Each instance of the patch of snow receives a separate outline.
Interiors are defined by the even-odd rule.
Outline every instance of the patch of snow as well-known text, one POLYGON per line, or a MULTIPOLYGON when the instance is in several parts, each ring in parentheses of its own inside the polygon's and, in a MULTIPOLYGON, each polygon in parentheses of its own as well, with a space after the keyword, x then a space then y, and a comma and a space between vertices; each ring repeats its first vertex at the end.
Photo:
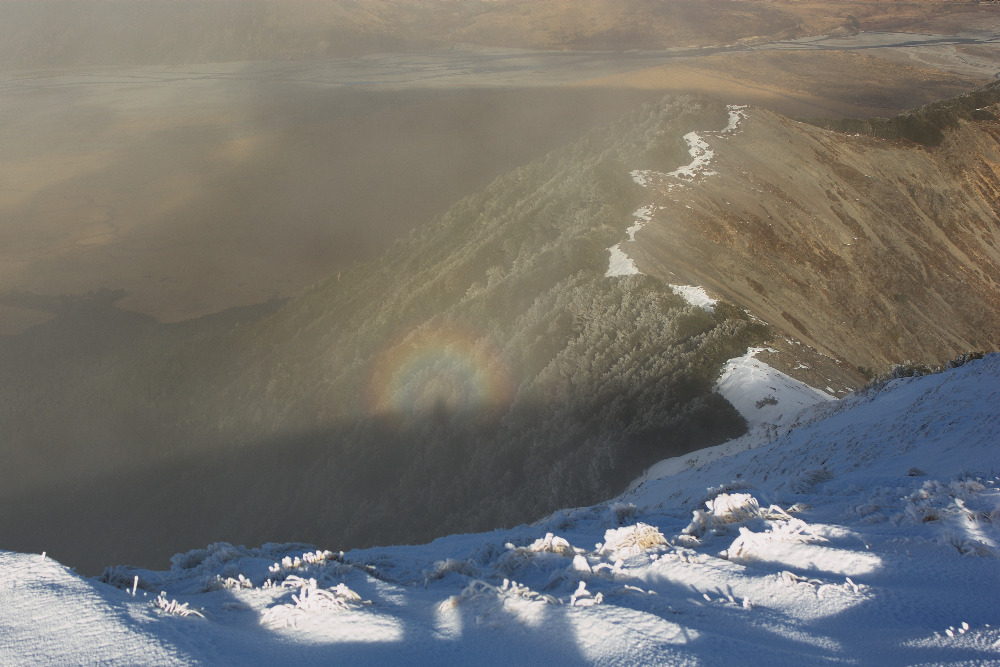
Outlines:
POLYGON ((677 178, 687 180, 693 180, 699 176, 707 176, 716 174, 709 166, 714 156, 714 152, 706 141, 696 132, 688 132, 683 138, 687 144, 689 153, 692 158, 692 162, 666 174, 677 178))
POLYGON ((628 236, 628 241, 635 241, 635 234, 647 223, 652 220, 652 213, 654 205, 650 204, 637 210, 632 214, 635 221, 626 231, 628 236))
POLYGON ((670 286, 674 292, 681 296, 690 304, 700 307, 710 313, 714 312, 714 307, 718 300, 710 298, 704 288, 699 286, 672 284, 670 286))
POLYGON ((727 126, 721 132, 721 134, 732 134, 737 130, 741 122, 747 118, 746 105, 728 105, 727 109, 729 116, 729 120, 727 126))
POLYGON ((755 358, 765 348, 751 348, 743 356, 727 361, 715 389, 739 411, 751 426, 763 424, 779 424, 793 418, 804 409, 817 403, 835 400, 833 396, 792 378, 755 358))
POLYGON ((621 243, 609 248, 610 256, 609 266, 604 277, 622 276, 627 275, 638 274, 639 271, 634 262, 620 247, 621 243))
MULTIPOLYGON (((605 274, 605 277, 628 275, 640 273, 634 262, 621 248, 620 243, 608 249, 610 254, 609 267, 605 274)), ((626 230, 629 241, 635 241, 635 234, 652 219, 654 205, 651 204, 640 208, 633 213, 634 223, 626 230)))
POLYGON ((643 187, 648 187, 653 184, 653 176, 656 172, 649 170, 634 170, 629 173, 634 182, 643 187))

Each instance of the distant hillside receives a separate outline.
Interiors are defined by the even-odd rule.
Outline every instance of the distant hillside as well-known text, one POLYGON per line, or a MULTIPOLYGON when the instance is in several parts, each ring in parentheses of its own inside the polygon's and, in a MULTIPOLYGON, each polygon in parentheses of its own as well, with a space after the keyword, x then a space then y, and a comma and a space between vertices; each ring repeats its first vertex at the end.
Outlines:
POLYGON ((661 49, 688 46, 721 45, 835 32, 852 32, 870 25, 882 28, 904 26, 927 16, 951 13, 959 3, 851 3, 745 2, 734 0, 641 0, 625 3, 609 0, 482 1, 418 0, 334 0, 328 1, 294 0, 8 0, 0 4, 0 70, 108 65, 169 65, 230 61, 307 59, 378 52, 448 47, 458 44, 511 48, 600 50, 661 49))
POLYGON ((999 121, 994 111, 1000 99, 1000 82, 994 82, 948 100, 931 103, 891 118, 845 119, 816 119, 808 121, 818 126, 844 133, 859 134, 885 139, 906 139, 922 145, 937 146, 944 142, 947 130, 957 129, 965 121, 999 121))

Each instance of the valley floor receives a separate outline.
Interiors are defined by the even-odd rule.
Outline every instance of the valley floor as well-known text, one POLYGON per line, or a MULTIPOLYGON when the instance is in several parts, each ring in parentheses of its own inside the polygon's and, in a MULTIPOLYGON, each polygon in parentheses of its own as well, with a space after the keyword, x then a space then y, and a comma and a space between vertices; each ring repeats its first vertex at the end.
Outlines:
POLYGON ((899 379, 837 401, 824 400, 796 414, 762 421, 745 437, 657 465, 618 499, 597 506, 563 510, 535 524, 491 533, 449 536, 426 545, 389 547, 339 553, 291 544, 246 548, 219 543, 174 557, 170 572, 111 567, 100 579, 86 579, 42 554, 0 553, 0 664, 328 664, 333 660, 365 664, 489 664, 549 661, 558 664, 941 664, 1000 664, 1000 448, 1000 355, 994 354, 939 374, 899 379))

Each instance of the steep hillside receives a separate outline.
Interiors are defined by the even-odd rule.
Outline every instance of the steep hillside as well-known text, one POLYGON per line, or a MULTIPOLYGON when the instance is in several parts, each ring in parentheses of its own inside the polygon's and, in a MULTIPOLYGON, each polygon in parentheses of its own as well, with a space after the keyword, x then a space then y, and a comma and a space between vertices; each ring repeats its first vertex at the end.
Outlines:
MULTIPOLYGON (((699 284, 775 326, 778 340, 792 337, 853 368, 878 368, 907 359, 935 364, 966 349, 996 349, 1000 340, 1000 124, 983 108, 981 121, 967 120, 944 132, 940 145, 926 148, 904 139, 886 140, 826 131, 759 109, 748 109, 740 131, 723 137, 703 133, 713 154, 710 169, 692 179, 658 178, 647 187, 653 215, 634 243, 622 244, 641 270, 666 281, 699 284)), ((824 379, 812 378, 822 388, 824 379)))

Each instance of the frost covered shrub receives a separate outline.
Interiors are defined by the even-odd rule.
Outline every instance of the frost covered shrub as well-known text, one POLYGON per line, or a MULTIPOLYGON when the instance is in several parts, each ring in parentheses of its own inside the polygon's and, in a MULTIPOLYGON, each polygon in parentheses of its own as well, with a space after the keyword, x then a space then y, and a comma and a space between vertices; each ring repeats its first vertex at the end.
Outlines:
POLYGON ((986 353, 982 352, 967 352, 949 361, 943 366, 931 366, 917 362, 909 361, 895 365, 887 372, 878 374, 856 393, 861 394, 873 394, 881 391, 891 381, 896 379, 921 376, 939 373, 946 369, 961 367, 967 363, 983 358, 986 353))
POLYGON ((742 493, 732 494, 722 493, 705 502, 706 510, 694 510, 691 523, 684 529, 682 534, 696 538, 705 534, 710 530, 718 530, 730 524, 742 523, 756 519, 775 520, 791 520, 792 515, 774 504, 763 510, 756 499, 749 494, 742 493))
POLYGON ((188 552, 175 554, 171 559, 171 570, 176 572, 200 567, 213 570, 217 569, 229 561, 236 560, 249 555, 249 551, 241 547, 236 547, 226 542, 216 542, 203 549, 196 549, 188 552))
POLYGON ((598 549, 598 553, 603 556, 607 556, 614 560, 626 558, 649 550, 668 546, 666 538, 657 528, 640 522, 634 525, 606 531, 603 544, 598 549))
POLYGON ((951 369, 960 367, 972 361, 978 360, 986 356, 986 352, 978 351, 976 352, 967 352, 946 363, 946 368, 951 369))
POLYGON ((632 503, 615 502, 609 510, 609 512, 615 524, 621 526, 627 522, 634 519, 637 513, 637 507, 632 503))
POLYGON ((130 590, 134 587, 149 591, 156 590, 138 574, 138 570, 130 566, 108 566, 98 578, 98 580, 109 585, 119 589, 124 589, 126 588, 130 590))

